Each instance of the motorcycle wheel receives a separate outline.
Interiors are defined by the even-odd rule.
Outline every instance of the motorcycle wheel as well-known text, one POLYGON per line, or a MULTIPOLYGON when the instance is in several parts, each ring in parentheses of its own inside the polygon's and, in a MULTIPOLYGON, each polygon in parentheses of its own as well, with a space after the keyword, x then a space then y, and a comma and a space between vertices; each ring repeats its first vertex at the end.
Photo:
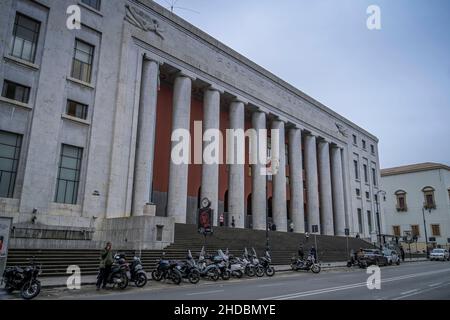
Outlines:
POLYGON ((172 272, 171 275, 171 279, 173 283, 178 285, 180 284, 182 279, 181 275, 177 272, 172 272))
POLYGON ((152 275, 152 279, 156 281, 161 281, 163 276, 163 274, 156 269, 157 270, 153 270, 151 274, 152 275))
POLYGON ((350 267, 348 268, 352 267, 352 263, 351 262, 347 262, 347 267, 350 267))
POLYGON ((216 281, 218 281, 220 276, 219 271, 217 269, 213 269, 215 270, 211 271, 212 275, 211 273, 210 276, 211 280, 216 281))
POLYGON ((137 276, 135 282, 136 286, 140 288, 145 286, 146 285, 148 280, 146 274, 142 272, 142 273, 137 274, 137 276))
POLYGON ((399 259, 396 263, 397 266, 400 265, 400 262, 399 259))
POLYGON ((269 267, 265 270, 266 275, 269 277, 270 277, 274 276, 275 272, 275 271, 274 267, 271 266, 269 267))
POLYGON ((221 278, 224 280, 229 280, 231 275, 229 270, 224 270, 226 271, 221 272, 221 278))
POLYGON ((234 272, 234 276, 239 279, 242 278, 243 274, 244 273, 240 270, 238 270, 234 272))
POLYGON ((264 276, 264 268, 260 266, 256 267, 256 275, 257 277, 261 277, 264 276))
POLYGON ((128 277, 126 273, 122 273, 120 276, 120 281, 117 285, 119 289, 124 290, 128 285, 128 277))
POLYGON ((245 273, 246 275, 250 277, 254 277, 255 276, 255 272, 254 268, 246 268, 245 273))
POLYGON ((320 273, 321 269, 320 265, 314 264, 311 267, 311 271, 316 274, 320 273))
POLYGON ((199 272, 195 270, 196 271, 191 271, 188 276, 188 278, 189 282, 193 284, 197 284, 200 280, 200 276, 199 272))
POLYGON ((23 287, 21 289, 21 297, 26 300, 30 300, 34 298, 40 293, 41 289, 41 284, 39 281, 35 280, 31 280, 31 281, 25 283, 23 287))

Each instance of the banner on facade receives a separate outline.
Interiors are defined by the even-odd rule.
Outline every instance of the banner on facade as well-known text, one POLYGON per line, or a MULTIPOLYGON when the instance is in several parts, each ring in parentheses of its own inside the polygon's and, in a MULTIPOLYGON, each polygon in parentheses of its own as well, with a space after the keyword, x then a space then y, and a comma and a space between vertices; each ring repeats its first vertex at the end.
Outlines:
POLYGON ((206 198, 204 198, 201 203, 201 207, 198 211, 198 227, 199 233, 204 234, 204 235, 209 234, 213 232, 212 228, 213 224, 213 211, 210 206, 211 206, 211 202, 206 198))

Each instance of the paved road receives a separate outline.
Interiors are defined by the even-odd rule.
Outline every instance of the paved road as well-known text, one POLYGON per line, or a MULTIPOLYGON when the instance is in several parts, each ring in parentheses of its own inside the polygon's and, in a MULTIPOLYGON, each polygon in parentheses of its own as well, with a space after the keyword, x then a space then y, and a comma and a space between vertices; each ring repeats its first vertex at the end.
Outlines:
POLYGON ((96 292, 92 286, 84 287, 78 292, 69 292, 65 289, 46 290, 39 299, 72 299, 105 300, 126 300, 130 299, 147 300, 201 300, 205 299, 218 300, 280 300, 303 299, 341 299, 386 300, 417 299, 421 300, 430 299, 443 299, 450 300, 450 262, 418 262, 389 267, 381 267, 381 289, 369 290, 366 285, 369 274, 364 270, 342 268, 338 270, 323 272, 317 275, 310 273, 296 273, 290 272, 278 273, 274 278, 256 278, 215 282, 203 281, 198 285, 184 284, 180 286, 152 282, 144 289, 131 288, 124 291, 111 290, 96 292))

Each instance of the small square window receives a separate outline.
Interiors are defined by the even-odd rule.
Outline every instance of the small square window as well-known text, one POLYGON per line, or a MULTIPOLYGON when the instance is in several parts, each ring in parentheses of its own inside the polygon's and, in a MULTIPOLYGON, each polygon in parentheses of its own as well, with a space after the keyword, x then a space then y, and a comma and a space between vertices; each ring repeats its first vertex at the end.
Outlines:
POLYGON ((87 119, 88 106, 68 99, 67 104, 66 114, 75 117, 85 120, 87 119))
POLYGON ((24 103, 28 103, 29 101, 29 96, 30 88, 10 81, 6 80, 5 79, 3 87, 2 96, 6 98, 24 103))

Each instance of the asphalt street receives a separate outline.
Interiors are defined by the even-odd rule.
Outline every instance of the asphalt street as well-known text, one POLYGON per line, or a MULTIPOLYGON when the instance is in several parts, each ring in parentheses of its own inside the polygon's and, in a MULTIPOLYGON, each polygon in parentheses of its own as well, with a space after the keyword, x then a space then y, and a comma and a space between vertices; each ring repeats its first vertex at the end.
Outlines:
POLYGON ((405 299, 416 300, 438 299, 450 300, 450 262, 432 262, 405 263, 399 266, 380 267, 381 288, 369 290, 367 286, 367 280, 371 274, 367 274, 366 270, 355 268, 349 269, 343 268, 322 272, 316 275, 309 272, 280 272, 273 277, 234 279, 227 281, 202 281, 196 285, 184 283, 179 286, 169 283, 162 283, 151 281, 146 287, 139 289, 132 286, 125 290, 113 289, 97 292, 93 286, 84 286, 79 290, 69 290, 65 288, 44 289, 38 299, 74 299, 97 300, 218 300, 282 300, 305 299, 354 300, 400 300, 405 299))

